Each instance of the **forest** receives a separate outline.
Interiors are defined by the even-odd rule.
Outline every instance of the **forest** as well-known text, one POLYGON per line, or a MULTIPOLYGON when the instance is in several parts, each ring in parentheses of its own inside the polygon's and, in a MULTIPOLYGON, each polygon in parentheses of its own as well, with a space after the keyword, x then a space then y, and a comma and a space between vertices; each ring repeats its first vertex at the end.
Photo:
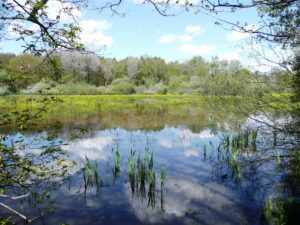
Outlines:
POLYGON ((267 72, 251 71, 244 66, 238 61, 234 60, 228 61, 224 60, 220 60, 216 57, 208 61, 200 56, 193 57, 189 60, 181 62, 177 61, 171 62, 166 62, 163 58, 146 56, 138 57, 130 57, 120 60, 113 58, 106 58, 91 54, 76 52, 69 52, 65 51, 46 59, 29 54, 25 54, 17 55, 0 53, 1 66, 0 75, 0 95, 15 94, 134 94, 182 94, 195 93, 205 95, 217 95, 246 96, 252 93, 262 91, 269 93, 293 93, 292 86, 293 76, 279 67, 267 72))

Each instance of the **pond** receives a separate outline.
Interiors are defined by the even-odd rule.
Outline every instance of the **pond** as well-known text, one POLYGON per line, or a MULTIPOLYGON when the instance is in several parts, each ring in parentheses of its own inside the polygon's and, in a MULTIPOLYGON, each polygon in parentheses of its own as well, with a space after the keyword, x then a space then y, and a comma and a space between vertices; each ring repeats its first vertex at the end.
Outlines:
MULTIPOLYGON (((21 191, 25 196, 19 199, 0 197, 0 201, 27 218, 33 224, 146 224, 263 224, 263 204, 269 197, 280 195, 278 187, 282 185, 284 176, 288 172, 279 167, 279 157, 273 157, 282 154, 283 150, 278 146, 274 152, 274 136, 272 132, 261 132, 264 130, 271 131, 263 126, 258 130, 253 121, 234 107, 236 101, 229 100, 219 108, 214 107, 211 100, 185 102, 180 98, 176 104, 165 104, 169 99, 156 108, 147 107, 155 101, 144 98, 132 100, 125 99, 127 103, 103 109, 103 100, 99 103, 97 113, 83 113, 83 109, 65 104, 63 111, 60 105, 52 109, 52 114, 44 117, 38 128, 20 132, 11 127, 4 127, 1 133, 7 137, 3 142, 6 147, 24 146, 20 149, 20 155, 33 154, 42 148, 54 146, 67 153, 66 162, 77 162, 66 169, 66 174, 51 177, 30 190, 21 191), (123 107, 123 111, 118 111, 118 107, 123 107), (56 121, 51 117, 56 114, 56 121), (46 193, 46 197, 38 197, 46 193), (25 195, 29 192, 34 194, 25 195), (61 117, 57 116, 61 112, 61 117)), ((0 216, 4 218, 12 216, 15 223, 22 224, 25 220, 6 207, 0 207, 0 216)), ((20 192, 7 190, 12 194, 20 192)))

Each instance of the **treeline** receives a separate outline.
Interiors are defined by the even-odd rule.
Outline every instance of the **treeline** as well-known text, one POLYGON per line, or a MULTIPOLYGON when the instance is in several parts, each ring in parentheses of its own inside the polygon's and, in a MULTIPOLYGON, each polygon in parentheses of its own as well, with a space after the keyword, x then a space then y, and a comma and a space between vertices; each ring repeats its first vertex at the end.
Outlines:
POLYGON ((194 57, 187 61, 181 62, 177 61, 168 63, 164 60, 158 57, 128 57, 122 60, 100 57, 93 54, 84 54, 77 52, 63 52, 47 58, 44 58, 27 54, 16 55, 12 54, 0 54, 0 95, 13 93, 34 94, 42 93, 55 94, 124 94, 143 93, 147 94, 156 93, 162 94, 169 93, 197 93, 207 95, 248 95, 252 92, 258 89, 275 92, 290 92, 291 77, 286 73, 279 71, 273 71, 267 74, 263 74, 259 72, 252 72, 247 69, 238 61, 221 61, 216 58, 206 62, 201 56, 194 57))

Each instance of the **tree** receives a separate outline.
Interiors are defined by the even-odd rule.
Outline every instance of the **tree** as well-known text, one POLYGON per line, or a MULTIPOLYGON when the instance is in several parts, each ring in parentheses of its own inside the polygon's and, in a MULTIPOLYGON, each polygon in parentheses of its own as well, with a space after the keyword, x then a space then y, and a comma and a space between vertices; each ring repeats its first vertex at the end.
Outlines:
POLYGON ((127 59, 126 57, 127 67, 127 75, 130 80, 134 82, 135 82, 136 79, 139 71, 139 59, 135 57, 128 57, 127 59))
POLYGON ((101 68, 103 72, 104 80, 105 86, 109 84, 112 81, 114 77, 113 76, 113 61, 110 59, 105 59, 107 60, 102 59, 101 62, 101 68))
POLYGON ((10 91, 15 92, 19 91, 20 89, 25 88, 29 85, 35 83, 40 80, 41 77, 39 65, 41 64, 41 59, 32 55, 28 54, 24 54, 10 59, 8 64, 7 67, 7 76, 5 79, 4 83, 6 83, 9 87, 10 91))
POLYGON ((24 51, 26 51, 41 55, 42 54, 46 54, 53 51, 62 49, 75 50, 80 50, 84 49, 82 44, 79 43, 78 35, 81 29, 77 25, 75 16, 78 11, 78 7, 83 7, 86 1, 66 0, 35 0, 31 1, 13 0, 4 0, 1 2, 0 15, 0 40, 15 39, 20 40, 24 42, 24 51), (65 20, 67 16, 69 20, 65 20))

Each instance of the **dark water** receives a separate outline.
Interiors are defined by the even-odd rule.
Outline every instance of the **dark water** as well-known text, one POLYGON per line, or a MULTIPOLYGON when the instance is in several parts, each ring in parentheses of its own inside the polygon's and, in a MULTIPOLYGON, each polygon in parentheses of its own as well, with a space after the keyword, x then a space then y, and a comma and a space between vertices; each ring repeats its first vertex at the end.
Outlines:
MULTIPOLYGON (((191 129, 191 126, 165 124, 161 129, 126 129, 126 127, 113 127, 101 128, 101 123, 94 126, 88 125, 89 132, 74 137, 73 133, 77 130, 68 125, 64 125, 54 131, 25 133, 11 133, 6 141, 8 146, 20 137, 25 138, 25 142, 30 143, 32 149, 38 149, 49 142, 34 141, 34 138, 56 134, 54 141, 57 145, 61 141, 67 144, 61 147, 68 152, 68 160, 73 160, 77 162, 76 166, 69 170, 69 179, 62 181, 57 187, 50 190, 49 198, 36 205, 31 204, 30 198, 15 200, 2 199, 0 200, 30 218, 39 217, 30 224, 103 224, 107 225, 126 224, 242 224, 262 224, 262 203, 270 196, 276 196, 283 172, 277 167, 276 158, 260 161, 275 152, 267 147, 266 136, 258 135, 256 149, 247 148, 239 152, 238 159, 239 174, 235 171, 230 162, 231 155, 220 145, 224 135, 236 133, 228 124, 215 123, 211 121, 206 126, 202 124, 200 129, 191 129), (131 150, 135 151, 135 160, 139 154, 144 155, 145 149, 153 153, 156 182, 154 197, 148 195, 149 185, 147 180, 144 194, 137 190, 133 194, 128 177, 128 158, 131 150), (103 183, 99 186, 95 185, 85 188, 83 176, 81 169, 85 163, 86 157, 93 163, 98 162, 98 172, 103 183), (113 168, 117 145, 120 153, 121 167, 120 172, 117 177, 113 168), (165 168, 166 174, 165 186, 161 190, 160 183, 161 167, 165 168)), ((22 224, 23 220, 6 209, 0 206, 0 216, 5 217, 12 216, 17 223, 22 224)), ((252 125, 245 117, 243 123, 239 126, 244 127, 252 125)), ((46 182, 45 186, 50 184, 46 182)))

